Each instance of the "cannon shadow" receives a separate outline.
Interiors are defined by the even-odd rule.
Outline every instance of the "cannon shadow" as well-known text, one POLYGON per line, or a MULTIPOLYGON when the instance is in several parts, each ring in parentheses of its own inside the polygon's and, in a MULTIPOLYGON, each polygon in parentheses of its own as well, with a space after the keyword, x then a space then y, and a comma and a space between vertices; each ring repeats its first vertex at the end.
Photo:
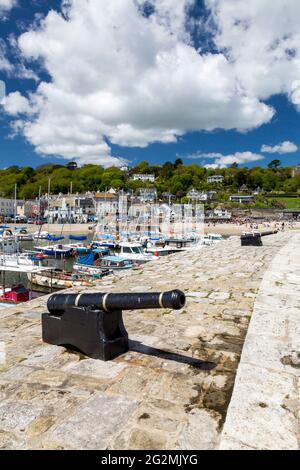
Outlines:
POLYGON ((146 345, 138 341, 133 340, 129 340, 129 350, 132 351, 151 356, 158 357, 162 359, 169 360, 184 364, 187 364, 200 370, 209 371, 215 368, 216 364, 212 362, 202 361, 202 360, 176 353, 166 351, 146 345))

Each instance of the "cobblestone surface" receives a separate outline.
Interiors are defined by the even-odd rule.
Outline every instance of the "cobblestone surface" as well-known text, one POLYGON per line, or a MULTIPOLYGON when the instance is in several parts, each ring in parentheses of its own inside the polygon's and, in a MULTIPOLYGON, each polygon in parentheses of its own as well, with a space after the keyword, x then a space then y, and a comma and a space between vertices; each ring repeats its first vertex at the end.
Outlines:
POLYGON ((139 269, 105 278, 99 285, 98 291, 116 292, 182 289, 187 294, 187 304, 181 311, 159 310, 125 312, 124 318, 131 342, 129 352, 109 363, 92 360, 64 349, 42 343, 40 316, 45 310, 46 298, 36 300, 27 305, 0 312, 0 342, 5 343, 6 361, 0 365, 0 448, 11 449, 209 449, 219 447, 220 435, 231 396, 235 376, 254 303, 262 278, 272 259, 289 238, 289 232, 263 238, 264 247, 241 247, 239 239, 235 238, 215 246, 162 258, 139 269))

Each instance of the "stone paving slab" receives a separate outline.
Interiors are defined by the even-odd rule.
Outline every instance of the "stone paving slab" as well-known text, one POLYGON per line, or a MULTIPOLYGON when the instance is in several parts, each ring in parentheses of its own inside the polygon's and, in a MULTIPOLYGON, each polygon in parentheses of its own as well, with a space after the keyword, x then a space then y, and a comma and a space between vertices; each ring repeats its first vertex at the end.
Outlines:
MULTIPOLYGON (((130 351, 111 362, 105 363, 86 358, 82 354, 42 343, 40 316, 46 309, 47 296, 0 313, 0 343, 5 345, 5 359, 0 367, 0 449, 210 449, 219 447, 220 435, 231 396, 237 368, 256 297, 264 275, 274 257, 289 240, 291 233, 282 233, 265 238, 263 247, 241 247, 238 237, 214 246, 165 257, 130 272, 120 272, 102 281, 93 290, 112 292, 156 291, 180 288, 187 294, 187 304, 180 312, 164 309, 124 313, 124 321, 130 337, 130 351)), ((286 348, 286 362, 296 360, 286 348)), ((292 303, 292 297, 286 290, 283 294, 287 302, 292 303)), ((281 335, 281 330, 274 324, 273 330, 281 335)), ((292 326, 297 331, 296 317, 292 326)), ((293 346, 297 344, 295 335, 293 346)))
POLYGON ((299 276, 300 260, 299 254, 300 244, 300 233, 291 236, 289 241, 274 258, 262 281, 255 303, 252 318, 244 346, 232 397, 221 438, 220 449, 245 449, 250 448, 260 450, 294 450, 299 449, 300 439, 299 415, 300 407, 299 382, 300 378, 300 292, 299 276))
POLYGON ((123 397, 115 397, 109 396, 99 393, 78 409, 77 413, 73 415, 63 423, 61 424, 52 432, 48 436, 49 442, 56 441, 57 445, 70 448, 77 449, 91 450, 96 449, 103 449, 107 448, 109 442, 117 430, 121 430, 126 424, 129 418, 138 405, 138 401, 133 400, 123 397), (86 433, 86 427, 93 429, 93 433, 86 433))

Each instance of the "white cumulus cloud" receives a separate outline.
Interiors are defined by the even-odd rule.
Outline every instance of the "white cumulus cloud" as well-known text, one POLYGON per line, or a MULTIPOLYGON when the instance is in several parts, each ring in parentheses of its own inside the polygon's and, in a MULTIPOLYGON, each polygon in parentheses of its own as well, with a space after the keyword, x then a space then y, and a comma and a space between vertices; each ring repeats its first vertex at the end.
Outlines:
POLYGON ((276 94, 284 93, 300 111, 300 31, 299 27, 300 9, 300 0, 205 0, 206 5, 211 11, 215 26, 214 41, 219 50, 223 52, 230 61, 240 84, 251 94, 259 99, 266 99, 276 94))
POLYGON ((18 116, 19 114, 30 113, 31 111, 31 107, 28 100, 18 92, 13 92, 15 93, 11 93, 5 98, 4 108, 8 114, 9 113, 12 116, 18 116))
MULTIPOLYGON (((244 152, 237 152, 233 154, 225 155, 218 153, 207 153, 197 154, 197 159, 212 159, 215 161, 211 164, 206 164, 205 167, 209 169, 210 168, 214 169, 219 168, 225 168, 235 163, 240 164, 244 164, 256 162, 264 159, 264 156, 248 151, 244 152)), ((191 156, 191 158, 196 158, 196 156, 191 156)))
POLYGON ((261 148, 261 152, 266 153, 275 153, 282 154, 293 153, 297 151, 298 149, 297 145, 292 142, 288 141, 285 141, 275 146, 263 145, 261 148))
POLYGON ((4 41, 0 38, 0 71, 8 73, 11 72, 12 68, 13 68, 6 56, 6 45, 4 41))
MULTIPOLYGON (((42 63, 51 79, 38 85, 35 92, 27 98, 31 109, 26 119, 17 126, 41 154, 62 156, 67 159, 77 159, 80 163, 91 162, 122 164, 121 160, 111 155, 110 142, 120 145, 144 147, 155 141, 165 143, 176 142, 177 138, 188 131, 223 129, 236 129, 244 131, 258 127, 272 118, 274 111, 241 83, 231 62, 223 53, 201 53, 194 46, 186 25, 188 10, 195 0, 178 0, 175 4, 170 0, 148 0, 147 4, 153 4, 153 14, 143 15, 143 5, 147 2, 140 0, 68 0, 64 5, 64 15, 52 10, 40 24, 20 36, 18 44, 22 57, 30 63, 36 61, 42 63)), ((21 113, 24 108, 24 101, 19 100, 21 113)), ((18 110, 13 107, 14 115, 18 110)))
POLYGON ((17 2, 17 0, 0 0, 0 17, 6 13, 15 6, 16 6, 17 2))

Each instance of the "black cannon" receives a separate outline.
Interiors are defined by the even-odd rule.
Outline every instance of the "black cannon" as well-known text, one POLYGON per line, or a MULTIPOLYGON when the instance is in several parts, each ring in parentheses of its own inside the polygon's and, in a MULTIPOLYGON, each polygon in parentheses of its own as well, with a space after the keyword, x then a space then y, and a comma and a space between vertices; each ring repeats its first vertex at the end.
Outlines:
POLYGON ((44 342, 77 350, 92 358, 105 361, 110 360, 128 351, 128 335, 123 322, 122 310, 127 310, 168 308, 178 310, 184 307, 186 299, 184 293, 178 290, 174 290, 166 293, 123 293, 119 294, 111 293, 69 294, 54 294, 48 300, 47 305, 49 312, 42 315, 42 333, 44 342))
POLYGON ((263 246, 262 240, 261 238, 265 236, 267 236, 278 233, 277 229, 276 231, 261 232, 251 232, 245 233, 241 235, 241 246, 263 246))
POLYGON ((261 238, 261 234, 259 233, 246 233, 241 235, 241 246, 262 246, 263 244, 261 238))

